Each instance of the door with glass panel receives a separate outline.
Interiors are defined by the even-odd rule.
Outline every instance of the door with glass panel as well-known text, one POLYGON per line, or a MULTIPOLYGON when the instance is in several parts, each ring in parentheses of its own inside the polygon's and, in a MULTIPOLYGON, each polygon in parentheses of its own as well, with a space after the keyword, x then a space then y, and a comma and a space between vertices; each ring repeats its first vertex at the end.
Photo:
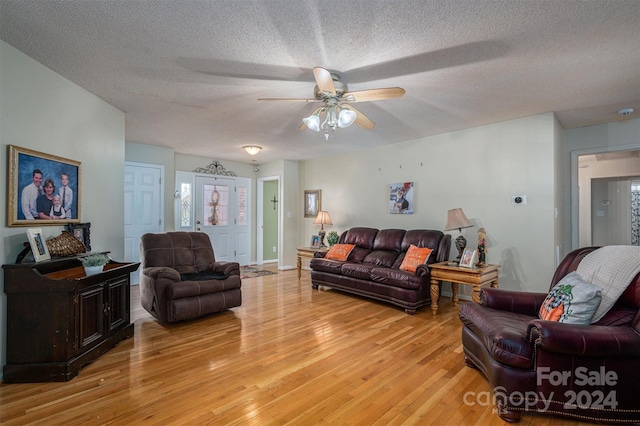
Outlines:
POLYGON ((196 231, 206 232, 212 240, 216 261, 235 261, 235 180, 213 177, 195 176, 195 210, 194 215, 196 231))

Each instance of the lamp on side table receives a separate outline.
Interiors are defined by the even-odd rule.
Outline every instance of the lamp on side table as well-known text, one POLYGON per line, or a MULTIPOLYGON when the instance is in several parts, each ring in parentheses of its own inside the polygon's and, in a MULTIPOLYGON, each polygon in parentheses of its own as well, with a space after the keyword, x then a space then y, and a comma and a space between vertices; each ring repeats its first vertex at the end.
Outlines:
POLYGON ((327 211, 319 211, 317 216, 313 223, 316 224, 321 224, 321 229, 318 233, 320 240, 320 248, 325 248, 326 246, 324 242, 324 238, 326 234, 326 232, 323 227, 325 225, 323 224, 332 225, 331 220, 327 211))
POLYGON ((454 209, 448 210, 446 224, 443 230, 448 231, 458 229, 459 231, 459 235, 455 241, 455 245, 458 251, 458 255, 456 261, 459 263, 467 243, 466 239, 462 233, 462 229, 465 228, 472 227, 473 225, 466 216, 461 208, 456 208, 454 209))

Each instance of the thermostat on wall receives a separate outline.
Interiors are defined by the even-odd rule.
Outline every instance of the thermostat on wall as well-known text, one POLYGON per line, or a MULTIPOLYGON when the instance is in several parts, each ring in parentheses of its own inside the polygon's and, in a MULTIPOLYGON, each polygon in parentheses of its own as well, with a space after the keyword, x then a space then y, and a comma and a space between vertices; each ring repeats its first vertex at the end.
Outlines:
POLYGON ((520 195, 516 196, 512 196, 512 204, 526 204, 526 196, 524 195, 520 195))

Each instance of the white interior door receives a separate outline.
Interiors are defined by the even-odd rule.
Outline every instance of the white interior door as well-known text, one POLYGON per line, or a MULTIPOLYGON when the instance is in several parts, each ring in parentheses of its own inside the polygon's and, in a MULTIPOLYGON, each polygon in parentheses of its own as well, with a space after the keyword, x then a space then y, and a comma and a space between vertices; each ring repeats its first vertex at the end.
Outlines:
MULTIPOLYGON (((126 162, 125 166, 124 179, 124 231, 125 239, 124 244, 125 262, 140 262, 139 248, 141 236, 147 232, 155 233, 163 231, 163 195, 161 178, 164 172, 163 166, 150 164, 126 162)), ((131 273, 131 284, 139 284, 139 276, 138 271, 131 273)))
POLYGON ((235 261, 235 180, 215 177, 196 176, 195 183, 195 221, 196 231, 206 232, 211 239, 216 261, 235 261))

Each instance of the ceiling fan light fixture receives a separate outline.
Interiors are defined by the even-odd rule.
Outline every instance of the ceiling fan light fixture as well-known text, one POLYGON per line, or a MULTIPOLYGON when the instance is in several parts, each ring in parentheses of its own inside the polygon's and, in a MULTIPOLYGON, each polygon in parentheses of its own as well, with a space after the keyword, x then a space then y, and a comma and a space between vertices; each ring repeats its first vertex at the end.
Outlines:
POLYGON ((338 127, 343 128, 345 128, 353 124, 356 118, 357 114, 353 111, 349 109, 341 109, 341 110, 338 116, 338 127))
POLYGON ((255 155, 261 151, 262 149, 262 147, 254 145, 246 145, 248 146, 243 146, 243 148, 247 153, 251 155, 255 155))
POLYGON ((308 117, 304 118, 303 119, 304 124, 311 130, 318 132, 319 132, 320 128, 320 119, 319 114, 315 114, 308 117))

